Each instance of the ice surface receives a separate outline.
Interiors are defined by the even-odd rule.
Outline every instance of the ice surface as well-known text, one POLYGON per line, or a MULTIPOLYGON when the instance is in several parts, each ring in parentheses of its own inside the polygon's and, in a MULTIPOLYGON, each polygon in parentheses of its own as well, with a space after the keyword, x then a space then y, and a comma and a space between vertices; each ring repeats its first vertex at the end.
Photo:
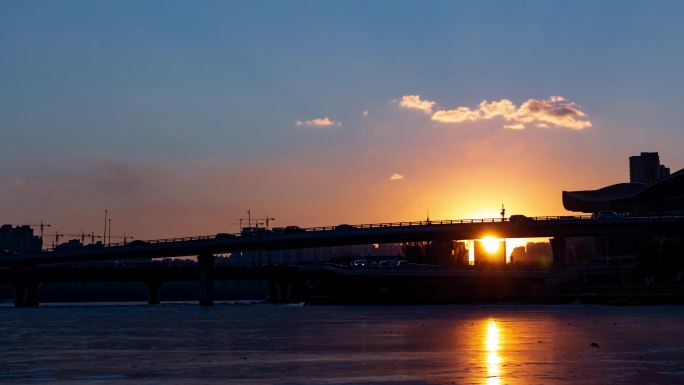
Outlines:
POLYGON ((389 384, 668 384, 680 383, 684 377, 684 307, 528 306, 412 306, 322 307, 232 303, 206 308, 193 304, 48 306, 32 309, 0 307, 0 384, 12 384, 389 384))

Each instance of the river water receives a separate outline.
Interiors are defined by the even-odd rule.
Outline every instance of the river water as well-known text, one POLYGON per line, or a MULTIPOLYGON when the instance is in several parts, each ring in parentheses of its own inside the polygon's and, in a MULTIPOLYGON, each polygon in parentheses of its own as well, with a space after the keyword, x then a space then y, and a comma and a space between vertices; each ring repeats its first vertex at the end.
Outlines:
POLYGON ((346 306, 342 307, 284 306, 259 304, 219 304, 211 308, 202 308, 193 304, 133 305, 54 305, 31 309, 0 308, 0 384, 6 384, 364 384, 684 384, 684 307, 618 307, 575 305, 561 306, 346 306))

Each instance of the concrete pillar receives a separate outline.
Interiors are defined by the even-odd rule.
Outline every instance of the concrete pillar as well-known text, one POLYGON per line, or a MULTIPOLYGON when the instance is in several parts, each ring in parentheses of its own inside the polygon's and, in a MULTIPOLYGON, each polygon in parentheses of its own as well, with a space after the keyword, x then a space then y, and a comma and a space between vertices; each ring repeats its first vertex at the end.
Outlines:
POLYGON ((289 290, 288 281, 281 278, 276 279, 268 279, 268 297, 267 299, 269 303, 279 304, 280 303, 289 303, 289 290))
POLYGON ((11 285, 14 296, 15 307, 35 307, 39 306, 39 292, 40 282, 12 282, 11 285))
POLYGON ((293 301, 293 282, 291 281, 287 281, 286 283, 285 281, 286 288, 283 290, 285 294, 285 302, 288 303, 292 303, 293 301))
POLYGON ((278 303, 281 301, 280 288, 279 281, 278 281, 274 279, 270 279, 266 282, 268 283, 268 288, 267 301, 270 303, 278 303))
POLYGON ((198 255, 199 277, 199 306, 213 306, 213 272, 215 256, 210 254, 198 255))
POLYGON ((564 270, 566 266, 566 237, 555 237, 550 239, 551 248, 553 257, 553 265, 554 269, 560 270, 564 270))
POLYGON ((160 298, 161 290, 163 283, 162 281, 153 280, 149 280, 144 282, 147 289, 148 299, 148 304, 155 305, 160 303, 160 298))

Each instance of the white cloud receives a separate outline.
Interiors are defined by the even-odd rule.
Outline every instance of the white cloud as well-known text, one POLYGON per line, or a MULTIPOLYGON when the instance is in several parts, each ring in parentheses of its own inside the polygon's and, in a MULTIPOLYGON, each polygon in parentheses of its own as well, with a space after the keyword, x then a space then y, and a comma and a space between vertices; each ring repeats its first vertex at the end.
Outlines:
POLYGON ((515 130, 520 130, 525 129, 525 125, 521 123, 511 123, 513 124, 508 124, 504 125, 504 128, 515 130))
POLYGON ((389 179, 393 181, 395 181, 403 179, 405 177, 402 175, 397 173, 393 173, 390 177, 389 179))
POLYGON ((524 123, 534 122, 547 124, 574 129, 584 129, 592 126, 592 123, 586 118, 586 114, 574 103, 561 96, 552 96, 547 100, 541 100, 529 99, 520 106, 517 113, 519 120, 524 123))
POLYGON ((399 106, 403 108, 410 109, 417 109, 429 114, 432 113, 433 106, 437 103, 433 101, 425 100, 421 99, 420 95, 403 95, 399 101, 399 106))
POLYGON ((481 115, 483 119, 490 119, 499 116, 501 116, 508 120, 514 119, 516 112, 516 106, 511 100, 507 99, 500 99, 502 100, 489 102, 487 100, 483 100, 479 105, 479 110, 481 115))
POLYGON ((481 101, 478 106, 473 108, 461 106, 451 109, 444 109, 431 112, 436 102, 423 100, 417 95, 406 95, 401 98, 400 107, 418 109, 431 114, 431 120, 447 124, 457 124, 465 122, 473 122, 501 118, 506 122, 503 128, 520 130, 530 126, 541 128, 556 127, 580 130, 591 127, 592 123, 578 105, 560 96, 552 96, 547 99, 529 99, 517 107, 510 99, 502 99, 489 102, 485 100, 481 101))
POLYGON ((322 118, 316 118, 309 120, 299 120, 299 119, 294 122, 296 126, 322 127, 326 127, 333 126, 337 127, 341 126, 341 122, 334 121, 328 117, 324 117, 322 118))
POLYGON ((434 113, 431 118, 432 120, 444 123, 459 123, 467 121, 476 121, 481 119, 481 115, 479 110, 473 110, 469 108, 465 107, 458 107, 451 110, 439 110, 434 113))

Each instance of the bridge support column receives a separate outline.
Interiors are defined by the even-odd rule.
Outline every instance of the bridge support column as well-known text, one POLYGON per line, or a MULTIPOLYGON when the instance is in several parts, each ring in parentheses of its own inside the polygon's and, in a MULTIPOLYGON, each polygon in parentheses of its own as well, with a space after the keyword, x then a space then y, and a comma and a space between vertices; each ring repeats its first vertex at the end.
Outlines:
POLYGON ((560 270, 564 270, 566 266, 566 237, 555 237, 550 239, 551 246, 553 259, 553 265, 554 269, 560 270))
POLYGON ((269 303, 278 303, 282 302, 282 294, 279 280, 272 279, 268 279, 268 292, 267 299, 269 303))
POLYGON ((198 255, 199 277, 199 306, 212 306, 214 302, 213 297, 213 272, 215 256, 210 254, 198 255))
POLYGON ((155 305, 160 303, 160 298, 161 290, 163 283, 162 281, 145 281, 144 283, 146 287, 148 296, 148 304, 155 305))
POLYGON ((40 282, 12 282, 11 285, 14 297, 15 307, 35 307, 39 306, 39 292, 40 282))

